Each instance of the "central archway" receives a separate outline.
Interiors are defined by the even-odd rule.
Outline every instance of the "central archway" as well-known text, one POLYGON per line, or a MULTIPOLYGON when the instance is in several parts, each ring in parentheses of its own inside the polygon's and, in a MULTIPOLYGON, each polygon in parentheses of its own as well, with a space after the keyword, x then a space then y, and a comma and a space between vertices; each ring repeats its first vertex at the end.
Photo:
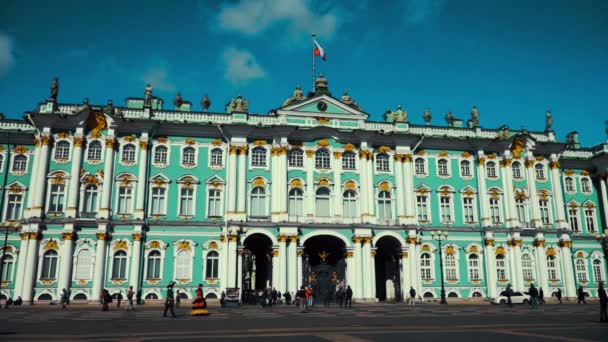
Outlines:
POLYGON ((243 281, 242 288, 244 292, 254 290, 262 290, 268 287, 272 280, 272 241, 267 235, 256 233, 247 237, 244 241, 243 262, 242 277, 243 281))
POLYGON ((343 240, 337 237, 328 235, 318 235, 308 238, 304 243, 303 281, 305 286, 310 286, 313 290, 313 295, 316 301, 333 300, 337 285, 345 283, 346 271, 346 263, 344 259, 346 252, 346 246, 343 240))
POLYGON ((377 240, 376 245, 375 265, 376 297, 381 301, 400 301, 402 296, 401 273, 401 266, 400 268, 402 246, 399 240, 393 236, 387 235, 377 240))

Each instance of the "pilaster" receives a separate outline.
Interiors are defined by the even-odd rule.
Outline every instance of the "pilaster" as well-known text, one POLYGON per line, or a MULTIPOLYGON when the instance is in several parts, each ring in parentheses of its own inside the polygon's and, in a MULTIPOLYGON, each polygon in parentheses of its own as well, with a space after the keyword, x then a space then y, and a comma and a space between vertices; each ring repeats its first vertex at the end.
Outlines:
POLYGON ((281 293, 285 293, 287 287, 286 283, 287 277, 287 262, 288 256, 286 252, 286 242, 288 238, 286 235, 279 235, 278 239, 279 241, 279 260, 278 258, 279 266, 279 280, 277 284, 277 290, 281 292, 281 293))
POLYGON ((560 165, 557 157, 554 153, 551 158, 550 166, 551 170, 551 180, 555 203, 557 223, 557 228, 564 229, 568 229, 568 224, 566 220, 564 200, 564 196, 562 187, 560 165))
POLYGON ((561 259, 563 266, 564 273, 565 295, 567 297, 574 298, 576 297, 575 276, 575 271, 573 266, 571 249, 572 247, 572 242, 567 234, 562 234, 559 244, 561 251, 561 259))
POLYGON ((25 267, 24 277, 22 291, 21 295, 23 302, 28 304, 33 302, 33 293, 37 267, 37 261, 36 259, 38 255, 39 241, 40 237, 39 228, 37 224, 32 224, 30 227, 29 236, 27 241, 28 243, 28 250, 27 259, 25 267))
MULTIPOLYGON (((113 184, 112 179, 113 181, 114 148, 116 141, 113 136, 108 136, 105 141, 106 149, 104 163, 103 185, 102 189, 100 209, 97 217, 109 219, 111 214, 111 204, 110 197, 113 184)), ((140 179, 139 180, 140 183, 146 180, 140 179)))
POLYGON ((100 228, 96 234, 97 240, 96 253, 95 258, 94 271, 92 293, 91 301, 97 302, 100 297, 105 281, 105 267, 107 254, 107 241, 110 240, 110 237, 106 230, 106 226, 100 226, 100 228))
POLYGON ((297 273, 301 273, 301 268, 298 268, 297 263, 297 255, 296 257, 297 252, 298 236, 294 235, 289 237, 290 240, 288 250, 288 275, 287 290, 291 292, 292 291, 296 291, 299 289, 300 285, 297 278, 297 273))
POLYGON ((342 182, 341 178, 342 172, 342 165, 341 160, 342 152, 333 152, 334 159, 333 168, 334 188, 333 204, 334 212, 334 216, 337 218, 338 222, 341 222, 343 218, 343 210, 342 195, 344 191, 342 188, 342 182))
POLYGON ((529 191, 529 196, 531 207, 531 223, 533 227, 537 228, 542 227, 542 223, 540 219, 540 212, 538 200, 538 195, 536 185, 536 177, 534 167, 535 162, 534 158, 531 154, 531 152, 529 152, 525 164, 527 173, 527 183, 529 191))
POLYGON ((130 284, 137 293, 140 286, 140 272, 141 266, 144 262, 141 256, 143 233, 142 226, 136 225, 132 234, 133 246, 132 245, 131 267, 129 281, 130 279, 130 284))
POLYGON ((245 220, 247 215, 246 210, 246 201, 247 193, 246 188, 247 178, 246 174, 247 156, 247 146, 239 146, 238 167, 238 182, 237 205, 237 217, 241 220, 245 220))
POLYGON ((603 219, 604 224, 604 232, 608 232, 608 190, 607 181, 608 173, 604 173, 600 178, 601 199, 603 206, 603 211, 602 209, 604 220, 603 219))
POLYGON ((21 240, 21 247, 19 253, 19 260, 17 264, 17 268, 15 276, 15 280, 14 297, 16 298, 20 296, 23 297, 22 292, 24 283, 25 270, 27 262, 21 262, 28 260, 29 248, 29 233, 25 232, 19 233, 21 240))
POLYGON ((405 194, 405 206, 406 204, 405 213, 406 218, 405 223, 408 224, 417 224, 417 218, 415 210, 416 197, 414 191, 412 156, 410 153, 405 153, 403 159, 404 162, 403 167, 403 171, 405 194))
POLYGON ((501 164, 505 198, 506 218, 506 227, 517 227, 521 224, 519 222, 515 205, 515 201, 513 187, 514 187, 513 183, 512 168, 511 166, 512 162, 510 151, 506 151, 501 164))
MULTIPOLYGON (((41 141, 41 149, 38 157, 39 159, 35 169, 32 170, 33 178, 35 177, 35 187, 29 191, 30 195, 34 197, 33 203, 30 213, 30 217, 42 217, 44 205, 44 198, 46 183, 45 181, 48 168, 48 162, 50 149, 49 145, 53 142, 49 132, 41 133, 40 143, 41 141)), ((76 175, 72 175, 73 178, 76 175)))
POLYGON ((404 179, 403 174, 403 164, 404 154, 395 154, 395 159, 394 163, 395 167, 394 169, 396 184, 396 212, 398 219, 398 224, 406 224, 405 209, 404 179))
POLYGON ((488 296, 491 298, 496 298, 497 294, 496 281, 496 266, 494 246, 495 241, 493 237, 491 232, 486 232, 484 242, 485 248, 485 256, 487 275, 487 286, 488 296))
POLYGON ((237 184, 237 155, 240 149, 238 146, 231 146, 229 150, 229 156, 227 162, 226 168, 228 169, 228 184, 230 184, 227 195, 227 219, 230 220, 234 215, 237 210, 236 200, 237 184))
POLYGON ((302 285, 303 287, 303 281, 302 277, 303 275, 302 271, 303 267, 303 260, 304 247, 297 247, 296 256, 297 254, 297 260, 296 281, 296 286, 298 290, 302 285))
POLYGON ((64 230, 61 235, 62 237, 63 243, 61 247, 60 258, 61 264, 59 268, 59 276, 58 289, 60 294, 63 288, 69 291, 71 283, 72 268, 73 258, 73 249, 74 245, 73 241, 75 237, 73 224, 67 224, 64 226, 64 230))
POLYGON ((146 192, 148 187, 147 170, 147 161, 148 155, 149 139, 147 133, 142 133, 139 144, 140 146, 139 153, 138 180, 137 187, 136 202, 134 216, 135 220, 140 220, 144 219, 145 209, 145 200, 146 192))
POLYGON ((66 217, 71 218, 76 217, 78 209, 78 201, 80 178, 80 171, 82 159, 82 147, 84 140, 81 133, 76 134, 73 140, 72 158, 71 171, 71 176, 68 187, 69 194, 66 212, 66 217))
POLYGON ((353 237, 354 251, 354 267, 353 272, 354 274, 355 286, 351 286, 353 293, 354 298, 360 299, 365 297, 363 287, 363 276, 362 251, 361 242, 363 238, 356 236, 353 237))
POLYGON ((272 255, 272 288, 275 289, 279 286, 280 282, 280 274, 279 276, 280 268, 280 262, 279 258, 280 256, 280 252, 278 248, 274 247, 273 246, 272 255))
POLYGON ((536 246, 536 264, 539 277, 539 286, 543 288, 545 292, 548 290, 547 269, 546 271, 547 260, 545 250, 545 241, 544 237, 542 233, 538 233, 535 238, 534 243, 535 248, 536 246))
POLYGON ((489 202, 487 191, 486 179, 485 162, 485 156, 483 151, 479 151, 478 154, 477 165, 477 169, 478 189, 481 212, 481 218, 482 226, 487 227, 491 225, 491 220, 489 210, 489 202))

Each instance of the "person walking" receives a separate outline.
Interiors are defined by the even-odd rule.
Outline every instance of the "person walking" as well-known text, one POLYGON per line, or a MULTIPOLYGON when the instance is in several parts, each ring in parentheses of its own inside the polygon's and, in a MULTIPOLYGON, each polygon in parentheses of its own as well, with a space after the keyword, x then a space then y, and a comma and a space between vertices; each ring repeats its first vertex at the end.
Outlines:
POLYGON ((416 290, 412 287, 410 287, 409 296, 410 294, 409 301, 409 306, 415 306, 416 294, 416 290))
POLYGON ((606 291, 604 287, 604 283, 600 281, 598 289, 598 294, 600 305, 600 322, 608 322, 608 311, 607 313, 608 305, 608 297, 606 291))
POLYGON ((68 298, 68 293, 66 289, 64 288, 63 287, 60 299, 61 305, 62 305, 62 309, 65 309, 67 304, 68 298))
POLYGON ((349 284, 347 287, 347 289, 345 294, 346 296, 346 300, 344 306, 345 309, 348 305, 349 308, 352 308, 352 302, 353 292, 349 284))
POLYGON ((167 287, 165 303, 163 315, 163 317, 167 317, 167 311, 170 311, 173 318, 177 318, 176 317, 174 310, 174 293, 173 291, 174 283, 172 282, 171 281, 167 287))
POLYGON ((512 307, 512 299, 511 299, 513 291, 510 282, 507 286, 506 291, 505 289, 505 294, 507 298, 507 303, 509 307, 512 307))
POLYGON ((117 308, 120 308, 121 300, 122 302, 123 297, 121 292, 120 292, 116 295, 117 301, 117 308))
POLYGON ((223 291, 221 292, 220 303, 221 307, 225 307, 226 301, 226 295, 225 291, 223 291))
POLYGON ((195 299, 192 303, 192 310, 191 312, 192 316, 203 316, 208 315, 207 303, 203 295, 203 289, 202 284, 199 284, 199 285, 196 291, 196 295, 195 299))
POLYGON ((528 292, 526 292, 530 297, 530 302, 532 306, 532 309, 537 309, 538 307, 538 291, 535 287, 534 284, 530 284, 530 286, 528 292))
POLYGON ((272 303, 273 305, 277 304, 277 293, 276 288, 273 288, 272 293, 271 291, 272 299, 272 303))
POLYGON ((544 296, 544 292, 542 288, 543 287, 539 287, 539 304, 545 304, 544 296))
POLYGON ((102 311, 109 311, 109 303, 113 302, 112 301, 112 298, 107 289, 104 289, 102 292, 101 298, 100 298, 102 305, 102 311))
POLYGON ((344 300, 344 289, 341 287, 340 287, 337 292, 336 296, 337 300, 338 303, 340 308, 342 308, 344 300))
POLYGON ((135 310, 133 300, 134 293, 133 286, 130 286, 128 291, 127 294, 128 305, 126 310, 129 311, 133 311, 135 310))
POLYGON ((585 295, 584 290, 582 285, 580 285, 577 291, 578 304, 580 304, 582 302, 585 304, 587 304, 585 300, 585 295))
POLYGON ((556 293, 556 297, 560 304, 562 304, 562 295, 561 290, 562 289, 558 288, 556 293))
POLYGON ((297 291, 296 296, 299 306, 300 311, 301 313, 305 313, 306 311, 306 292, 304 287, 303 285, 300 289, 300 290, 297 291))

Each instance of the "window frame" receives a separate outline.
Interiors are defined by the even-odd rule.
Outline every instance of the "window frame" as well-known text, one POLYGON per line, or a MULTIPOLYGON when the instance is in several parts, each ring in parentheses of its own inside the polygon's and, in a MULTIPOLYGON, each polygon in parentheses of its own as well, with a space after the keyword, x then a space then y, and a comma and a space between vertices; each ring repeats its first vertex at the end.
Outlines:
POLYGON ((377 153, 374 160, 375 166, 374 168, 376 173, 391 173, 392 169, 391 164, 391 156, 390 154, 385 152, 380 152, 382 153, 377 153))
POLYGON ((125 143, 121 143, 120 146, 120 163, 124 165, 129 165, 127 166, 133 165, 137 163, 138 148, 137 144, 136 144, 132 142, 127 142, 125 143), (132 151, 132 160, 127 158, 128 156, 130 159, 131 149, 132 151), (129 147, 129 149, 127 152, 127 147, 129 147))
POLYGON ((198 164, 198 147, 195 145, 186 145, 181 147, 180 152, 180 166, 184 168, 189 168, 187 169, 195 168, 198 164), (191 162, 186 158, 190 158, 190 153, 192 158, 191 162))
POLYGON ((250 153, 249 164, 250 168, 260 168, 265 169, 269 168, 268 155, 268 149, 264 146, 256 146, 250 149, 250 153))
POLYGON ((414 160, 414 172, 415 176, 420 177, 420 178, 428 176, 428 168, 427 161, 425 158, 421 157, 416 157, 414 160))
POLYGON ((171 163, 169 163, 170 159, 170 146, 165 144, 160 143, 162 144, 154 144, 153 149, 154 149, 152 155, 153 160, 152 164, 156 167, 162 168, 167 166, 171 163), (163 148, 164 152, 159 152, 159 150, 163 148))
POLYGON ((301 148, 297 147, 292 147, 289 151, 287 155, 288 163, 288 167, 291 168, 304 168, 304 152, 301 148))
POLYGON ((205 262, 204 264, 205 266, 204 275, 206 280, 214 280, 219 278, 219 252, 214 249, 207 251, 204 258, 205 262))
POLYGON ((353 151, 344 151, 341 156, 342 170, 347 171, 356 171, 357 169, 357 156, 355 152, 353 151), (352 169, 351 167, 345 167, 346 164, 346 166, 350 166, 349 163, 353 162, 352 163, 352 169), (348 158, 344 157, 348 156, 348 158))
POLYGON ((449 177, 451 176, 451 172, 450 161, 449 159, 445 157, 441 157, 436 160, 436 172, 437 176, 442 178, 449 177))
POLYGON ((216 146, 215 146, 208 149, 208 154, 209 166, 210 168, 219 169, 223 168, 225 165, 225 152, 223 148, 216 146), (219 156, 218 158, 218 154, 219 152, 219 156), (219 158, 219 163, 218 161, 219 158))
POLYGON ((326 148, 318 148, 315 152, 314 157, 314 161, 315 169, 320 170, 327 170, 331 169, 331 152, 326 148))
POLYGON ((471 161, 467 159, 462 159, 464 160, 460 160, 459 166, 461 179, 462 178, 463 178, 467 179, 472 178, 472 169, 471 165, 472 165, 471 161))
POLYGON ((103 162, 104 156, 104 145, 102 141, 98 139, 93 139, 87 142, 87 144, 86 159, 89 164, 93 164, 96 165, 102 162, 103 162), (98 144, 99 146, 99 159, 90 158, 96 156, 92 154, 96 154, 97 148, 94 149, 96 150, 92 150, 91 147, 94 143, 96 147, 98 144))
POLYGON ((70 141, 66 139, 60 139, 55 141, 54 147, 53 160, 58 163, 66 163, 71 159, 71 155, 72 145, 70 141), (61 144, 61 149, 59 148, 61 144))

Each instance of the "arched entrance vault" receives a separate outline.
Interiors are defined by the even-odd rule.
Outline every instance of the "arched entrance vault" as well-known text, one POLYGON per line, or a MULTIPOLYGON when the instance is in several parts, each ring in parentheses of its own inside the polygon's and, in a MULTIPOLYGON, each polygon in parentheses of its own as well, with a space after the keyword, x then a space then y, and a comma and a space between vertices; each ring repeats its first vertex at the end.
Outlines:
POLYGON ((376 248, 374 260, 375 264, 376 298, 381 301, 400 301, 402 296, 402 289, 401 258, 402 246, 401 239, 398 235, 387 233, 375 238, 374 244, 376 248))
POLYGON ((317 301, 334 300, 334 298, 337 286, 345 284, 346 274, 346 264, 345 259, 347 243, 348 241, 341 235, 334 233, 330 235, 324 235, 318 234, 305 236, 302 240, 304 248, 302 267, 302 275, 303 285, 312 287, 313 291, 313 295, 317 301))
POLYGON ((247 235, 243 241, 244 248, 243 253, 242 283, 241 286, 244 292, 256 290, 261 290, 269 286, 272 281, 272 252, 273 240, 267 235, 263 233, 252 233, 247 235))

